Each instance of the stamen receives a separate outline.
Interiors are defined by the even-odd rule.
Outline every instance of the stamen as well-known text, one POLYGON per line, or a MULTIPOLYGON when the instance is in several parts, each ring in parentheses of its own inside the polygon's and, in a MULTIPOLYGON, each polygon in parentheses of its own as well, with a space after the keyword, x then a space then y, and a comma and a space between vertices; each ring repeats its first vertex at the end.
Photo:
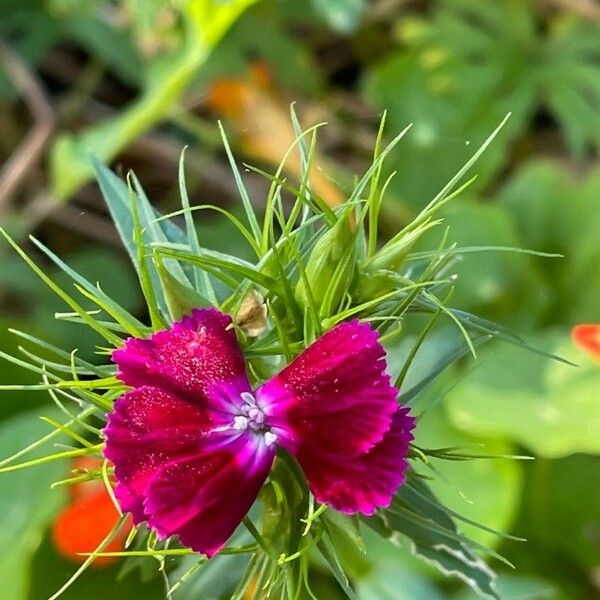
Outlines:
POLYGON ((249 424, 249 419, 243 415, 239 415, 234 417, 233 426, 234 429, 239 430, 243 430, 247 428, 249 424))
POLYGON ((248 412, 247 414, 249 419, 259 424, 263 424, 265 418, 263 413, 260 409, 256 407, 252 407, 248 412))
POLYGON ((248 392, 242 392, 240 395, 241 399, 244 400, 245 403, 249 405, 254 406, 256 405, 256 401, 252 393, 248 392))
POLYGON ((265 432, 264 437, 265 445, 268 447, 272 445, 277 439, 277 435, 269 431, 265 432))
POLYGON ((263 436, 266 446, 272 445, 278 437, 270 431, 266 416, 253 394, 246 392, 240 393, 240 399, 245 403, 238 408, 239 414, 234 417, 233 427, 237 430, 243 430, 248 429, 255 433, 263 436))

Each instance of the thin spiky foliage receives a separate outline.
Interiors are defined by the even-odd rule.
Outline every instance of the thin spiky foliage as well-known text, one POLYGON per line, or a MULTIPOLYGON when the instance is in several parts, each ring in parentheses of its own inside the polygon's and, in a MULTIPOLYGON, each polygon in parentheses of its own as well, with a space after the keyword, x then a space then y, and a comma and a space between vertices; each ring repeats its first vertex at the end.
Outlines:
MULTIPOLYGON (((311 190, 310 177, 318 126, 302 131, 292 109, 297 138, 289 152, 300 152, 304 175, 296 185, 282 176, 284 162, 273 175, 248 167, 271 181, 262 219, 256 213, 222 128, 223 139, 245 214, 244 220, 216 205, 191 206, 186 191, 183 154, 179 174, 182 210, 163 216, 152 207, 135 175, 129 174, 127 184, 96 160, 96 175, 110 212, 135 268, 146 304, 150 324, 144 323, 110 298, 102 289, 73 270, 41 242, 31 237, 33 244, 72 279, 76 293, 62 289, 1 229, 2 234, 34 271, 72 310, 55 315, 58 321, 73 321, 104 339, 95 364, 24 332, 12 331, 34 349, 19 348, 24 357, 1 356, 40 375, 39 385, 2 385, 1 390, 29 389, 48 392, 65 417, 63 422, 49 418, 50 433, 0 462, 0 473, 88 455, 101 457, 104 443, 101 430, 106 415, 125 388, 106 356, 129 336, 146 337, 199 307, 215 306, 233 316, 252 385, 268 379, 328 329, 355 316, 378 330, 383 344, 393 342, 414 319, 427 317, 405 361, 394 375, 394 385, 400 388, 421 345, 439 320, 446 319, 460 332, 462 342, 445 354, 414 386, 402 390, 402 402, 410 407, 445 369, 494 337, 528 348, 522 339, 492 323, 447 305, 455 281, 450 272, 454 260, 464 252, 495 250, 489 247, 464 248, 443 244, 430 251, 412 252, 413 245, 425 232, 441 224, 435 213, 469 185, 461 180, 501 129, 504 120, 475 154, 413 221, 389 240, 379 241, 377 223, 389 179, 382 181, 382 166, 389 152, 409 131, 408 127, 383 148, 383 119, 370 168, 356 183, 344 204, 333 209, 311 190), (246 260, 203 247, 191 213, 207 210, 222 213, 247 243, 255 259, 246 260), (27 461, 27 453, 67 437, 70 447, 27 461), (291 209, 285 210, 284 193, 294 198, 291 209), (249 317, 256 327, 251 336, 246 326, 249 317), (176 223, 183 216, 183 229, 176 223)), ((348 598, 357 598, 338 550, 348 544, 364 552, 361 532, 366 526, 395 543, 407 544, 416 555, 466 582, 483 597, 498 598, 494 574, 480 556, 499 556, 462 536, 455 521, 474 523, 441 505, 426 483, 435 473, 429 459, 465 460, 476 457, 454 448, 429 450, 412 444, 409 476, 389 507, 370 517, 347 517, 315 501, 296 462, 283 452, 244 523, 220 554, 237 556, 231 567, 239 576, 230 598, 315 598, 310 586, 311 568, 318 553, 348 598)), ((180 546, 176 539, 161 540, 144 528, 132 530, 123 553, 105 553, 105 548, 127 521, 123 515, 114 529, 51 600, 58 598, 95 558, 102 555, 155 558, 165 581, 167 599, 193 578, 211 577, 208 559, 180 546), (171 572, 165 567, 167 557, 180 557, 186 566, 171 572)), ((78 473, 54 484, 62 486, 100 477, 120 511, 112 492, 112 468, 107 461, 99 472, 78 473)))

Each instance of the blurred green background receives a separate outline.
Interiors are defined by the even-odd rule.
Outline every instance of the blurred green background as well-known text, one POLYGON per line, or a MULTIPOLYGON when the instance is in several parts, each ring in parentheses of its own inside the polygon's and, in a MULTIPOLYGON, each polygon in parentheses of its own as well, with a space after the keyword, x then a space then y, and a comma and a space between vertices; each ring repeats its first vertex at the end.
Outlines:
MULTIPOLYGON (((188 145, 187 176, 192 204, 212 203, 237 211, 237 192, 218 136, 217 119, 221 118, 239 159, 272 170, 293 138, 288 106, 293 101, 305 127, 326 120, 320 135, 318 166, 312 178, 315 189, 333 205, 341 200, 356 174, 368 167, 382 111, 386 109, 389 136, 414 123, 386 167, 394 172, 380 226, 390 236, 433 197, 510 110, 513 117, 474 169, 479 179, 444 212, 450 239, 464 246, 515 246, 565 255, 561 260, 506 253, 474 253, 452 266, 459 279, 451 304, 501 323, 543 348, 575 361, 577 369, 499 343, 482 350, 478 362, 444 374, 427 396, 434 401, 419 425, 420 445, 475 447, 483 453, 535 455, 536 461, 485 460, 439 464, 435 490, 452 508, 471 518, 529 541, 506 541, 466 525, 464 529, 514 562, 515 571, 495 562, 505 599, 600 599, 600 365, 571 344, 570 329, 580 322, 600 322, 600 5, 593 0, 177 0, 0 0, 0 223, 24 242, 31 232, 125 306, 143 316, 141 295, 89 169, 90 152, 124 172, 133 168, 153 202, 164 212, 178 209, 177 165, 182 147, 188 145)), ((47 487, 67 469, 59 465, 0 477, 0 598, 8 600, 45 600, 76 568, 58 552, 48 531, 69 498, 47 487)), ((20 341, 6 329, 22 329, 90 359, 96 339, 81 339, 80 329, 52 318, 65 308, 4 244, 0 248, 0 350, 14 354, 20 341)), ((354 579, 361 600, 468 600, 473 594, 454 580, 445 579, 404 552, 370 539, 370 556, 355 563, 354 579)), ((91 568, 63 598, 159 599, 165 590, 151 563, 91 568)), ((41 394, 10 392, 0 400, 0 456, 6 456, 49 429, 33 416, 47 400, 41 394)), ((209 576, 176 592, 178 600, 224 598, 230 581, 217 560, 209 576)), ((226 221, 199 213, 200 242, 214 248, 235 248, 239 242, 226 221)), ((443 329, 430 339, 418 356, 416 369, 433 364, 449 340, 443 329)), ((37 376, 0 361, 0 383, 35 382, 37 376)), ((259 209, 266 196, 266 182, 246 172, 250 192, 259 209)), ((316 573, 320 599, 338 599, 334 583, 316 573)), ((400 362, 404 348, 402 339, 390 358, 400 362)), ((48 273, 64 284, 64 277, 48 265, 48 273)), ((440 242, 437 233, 425 245, 440 242)))

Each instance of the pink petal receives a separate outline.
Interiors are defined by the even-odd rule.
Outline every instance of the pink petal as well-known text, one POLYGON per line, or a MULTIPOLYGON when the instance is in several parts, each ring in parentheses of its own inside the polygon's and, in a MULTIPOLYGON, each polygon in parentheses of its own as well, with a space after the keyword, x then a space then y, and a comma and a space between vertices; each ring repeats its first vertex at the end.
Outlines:
POLYGON ((145 489, 149 480, 161 466, 170 460, 197 452, 203 439, 216 421, 215 416, 189 402, 179 399, 171 393, 157 388, 144 386, 125 394, 116 401, 113 412, 108 415, 108 421, 104 433, 106 440, 104 454, 115 466, 115 476, 118 482, 115 493, 123 511, 132 513, 136 524, 144 520, 143 501, 145 489))
POLYGON ((391 427, 380 442, 367 453, 359 457, 333 459, 314 452, 309 448, 303 448, 297 457, 307 477, 310 489, 317 500, 347 514, 359 512, 370 515, 379 507, 386 507, 390 505, 392 497, 403 482, 408 464, 407 458, 409 443, 413 438, 410 432, 414 427, 414 419, 408 415, 408 408, 399 408, 393 417, 391 427))
POLYGON ((233 442, 210 451, 199 452, 194 455, 168 464, 150 481, 144 506, 149 524, 163 537, 178 535, 182 544, 210 557, 220 550, 252 506, 270 470, 274 455, 274 449, 265 447, 263 440, 251 433, 244 433, 233 442))
POLYGON ((217 309, 195 309, 190 316, 186 316, 167 330, 157 332, 148 339, 129 338, 121 348, 114 351, 112 357, 118 368, 117 376, 125 383, 133 387, 151 385, 168 390, 202 405, 210 404, 216 411, 228 407, 232 396, 239 399, 239 393, 250 390, 245 369, 245 363, 234 332, 227 329, 232 319, 217 309))
POLYGON ((257 398, 265 407, 270 422, 277 430, 281 445, 294 454, 309 451, 313 454, 349 457, 363 454, 380 441, 390 426, 392 415, 397 409, 397 390, 392 386, 386 372, 385 351, 379 342, 377 333, 367 324, 354 320, 337 326, 318 339, 276 376, 256 391, 257 398))

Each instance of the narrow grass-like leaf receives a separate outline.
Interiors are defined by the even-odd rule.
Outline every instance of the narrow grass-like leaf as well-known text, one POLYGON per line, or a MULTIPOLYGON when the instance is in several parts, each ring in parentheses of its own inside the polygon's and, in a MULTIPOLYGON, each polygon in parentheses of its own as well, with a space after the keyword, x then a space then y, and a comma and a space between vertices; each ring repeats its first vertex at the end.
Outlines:
POLYGON ((30 240, 64 272, 82 288, 89 292, 86 296, 97 304, 109 315, 122 325, 127 332, 134 336, 140 336, 145 326, 137 319, 113 300, 98 287, 90 282, 70 267, 41 242, 31 235, 30 240))
MULTIPOLYGON (((448 310, 465 326, 479 332, 501 340, 539 355, 572 366, 578 366, 574 363, 558 355, 543 350, 526 342, 523 338, 501 325, 459 309, 449 308, 448 310)), ((426 312, 421 310, 423 307, 427 307, 427 312, 431 312, 436 309, 434 303, 430 303, 427 298, 423 298, 415 303, 415 307, 410 309, 414 312, 426 312)))
MULTIPOLYGON (((33 363, 36 363, 52 371, 69 374, 73 373, 73 369, 71 365, 58 363, 51 361, 44 357, 39 356, 21 346, 18 346, 18 350, 33 363)), ((76 366, 74 372, 79 376, 88 376, 97 374, 96 372, 76 366)))
POLYGON ((337 219, 335 213, 319 195, 313 192, 307 197, 302 191, 276 175, 273 175, 259 168, 244 162, 244 166, 250 170, 262 176, 273 183, 289 192, 294 196, 309 202, 311 207, 314 205, 315 212, 322 213, 329 224, 333 225, 337 219))
POLYGON ((496 128, 488 137, 473 155, 465 164, 450 180, 426 207, 423 211, 427 211, 439 204, 460 180, 471 168, 485 151, 502 129, 511 116, 511 113, 508 113, 496 128))
POLYGON ((231 287, 237 287, 238 280, 229 277, 222 277, 222 271, 228 272, 234 274, 238 277, 244 277, 254 282, 268 290, 278 293, 281 291, 280 284, 275 279, 260 272, 255 265, 246 261, 233 256, 210 250, 202 249, 200 255, 194 255, 184 250, 158 245, 155 247, 161 255, 170 257, 206 268, 212 267, 219 270, 222 280, 226 283, 230 284, 235 282, 231 287))
MULTIPOLYGON (((219 206, 210 204, 201 204, 203 205, 198 205, 172 212, 160 217, 156 218, 156 222, 169 222, 168 220, 174 217, 191 213, 198 211, 208 210, 216 212, 220 214, 229 220, 248 242, 254 253, 259 257, 261 256, 261 251, 251 233, 236 216, 227 210, 219 206)), ((198 245, 198 252, 201 247, 198 245)), ((179 246, 183 243, 179 242, 179 246)))
POLYGON ((334 577, 346 596, 350 600, 359 600, 359 598, 351 587, 348 578, 341 565, 332 543, 328 540, 324 538, 317 545, 318 548, 327 565, 334 577))
MULTIPOLYGON (((186 233, 189 246, 192 252, 199 254, 200 250, 200 245, 196 229, 190 209, 190 205, 185 176, 185 152, 186 148, 184 148, 181 154, 178 171, 178 175, 180 195, 186 226, 186 233)), ((209 274, 199 269, 194 269, 194 279, 195 287, 199 294, 209 299, 215 306, 217 303, 216 295, 209 274)))
POLYGON ((88 315, 86 311, 54 282, 45 272, 34 263, 1 226, 0 232, 19 255, 26 263, 46 285, 81 317, 88 325, 92 329, 98 333, 106 340, 113 345, 121 345, 121 339, 88 315))
POLYGON ((398 291, 396 289, 381 296, 339 312, 337 314, 323 320, 323 327, 326 331, 338 323, 351 317, 374 308, 389 299, 397 295, 398 291))
POLYGON ((297 329, 301 329, 301 323, 302 317, 300 309, 290 282, 284 270, 280 257, 280 253, 276 246, 272 247, 273 263, 277 271, 278 278, 281 282, 282 286, 282 292, 281 297, 285 305, 286 312, 288 311, 292 318, 292 320, 297 329))
POLYGON ((407 357, 399 374, 394 383, 394 386, 398 389, 402 389, 404 380, 413 361, 419 349, 425 340, 438 318, 442 312, 440 307, 428 321, 426 325, 413 345, 407 357))
POLYGON ((259 224, 253 207, 238 167, 232 152, 222 124, 219 120, 218 124, 224 146, 234 177, 246 214, 253 235, 257 244, 259 244, 262 236, 259 224))
MULTIPOLYGON (((402 400, 403 404, 410 405, 418 395, 424 391, 438 376, 450 366, 466 356, 471 352, 469 346, 465 344, 453 349, 449 352, 440 360, 435 368, 428 374, 406 391, 402 393, 402 400)), ((492 335, 483 335, 472 340, 472 345, 476 347, 491 340, 492 335)))
POLYGON ((211 306, 211 301, 201 295, 192 288, 187 286, 174 277, 164 265, 159 255, 155 251, 154 261, 161 283, 166 303, 172 320, 175 321, 188 314, 195 308, 206 307, 211 306))
POLYGON ((465 340, 474 358, 478 358, 470 336, 460 319, 449 309, 434 295, 424 290, 423 293, 424 297, 431 301, 435 305, 454 322, 459 329, 465 340))
POLYGON ((133 264, 137 267, 137 252, 133 238, 133 231, 134 227, 129 200, 129 194, 126 184, 101 162, 95 156, 91 156, 91 161, 95 171, 97 180, 105 201, 117 230, 133 264))
MULTIPOLYGON (((26 447, 5 458, 0 461, 0 467, 4 467, 6 466, 30 452, 35 450, 59 436, 61 432, 58 430, 54 430, 40 438, 26 447)), ((93 407, 88 407, 75 416, 78 417, 64 424, 64 426, 69 427, 73 426, 77 421, 77 419, 85 419, 95 413, 96 409, 93 407)))
MULTIPOLYGON (((444 505, 444 510, 450 515, 456 519, 503 539, 522 542, 527 540, 523 538, 515 536, 499 530, 495 529, 466 517, 444 505)), ((405 484, 413 493, 427 504, 438 509, 441 504, 431 496, 424 494, 409 479, 405 484)))
POLYGON ((351 202, 360 199, 361 196, 368 183, 377 172, 382 164, 393 149, 412 127, 412 124, 410 124, 396 136, 392 140, 384 150, 380 152, 376 159, 371 165, 360 180, 356 184, 353 191, 348 200, 351 202))
POLYGON ((372 176, 369 194, 366 205, 366 209, 368 212, 368 232, 367 257, 371 257, 375 254, 377 247, 377 241, 379 217, 384 191, 387 186, 380 192, 378 187, 383 166, 383 162, 378 162, 378 158, 381 153, 381 149, 386 119, 387 112, 384 110, 380 123, 374 149, 373 162, 379 163, 372 176))
POLYGON ((137 270, 141 288, 147 305, 153 329, 160 329, 164 327, 165 323, 161 315, 157 301, 156 290, 155 284, 152 280, 145 253, 145 248, 137 203, 137 198, 130 184, 129 191, 129 196, 133 221, 133 237, 136 249, 137 270))
POLYGON ((5 466, 0 468, 0 473, 4 473, 31 467, 41 464, 63 459, 89 455, 100 452, 103 446, 103 443, 81 448, 64 451, 44 456, 21 463, 5 466))
MULTIPOLYGON (((87 321, 81 317, 78 313, 74 312, 54 312, 54 318, 59 321, 64 321, 78 324, 87 325, 87 321)), ((96 322, 107 329, 107 330, 127 335, 127 330, 121 325, 112 321, 107 321, 96 318, 96 322)), ((102 313, 101 309, 86 310, 85 312, 90 316, 94 317, 102 313)), ((75 284, 76 289, 83 295, 87 297, 88 292, 75 284)), ((114 345, 122 345, 122 338, 119 337, 119 343, 114 345)), ((145 327, 146 332, 151 331, 151 328, 145 327)))
MULTIPOLYGON (((142 186, 134 172, 128 173, 128 182, 132 181, 135 192, 133 199, 135 206, 131 209, 137 208, 142 234, 141 238, 145 243, 164 242, 170 242, 163 229, 169 225, 169 221, 157 221, 157 212, 150 203, 142 186)), ((172 261, 167 265, 173 276, 183 283, 192 283, 181 267, 176 261, 172 261)), ((159 294, 160 288, 156 285, 157 275, 152 269, 153 264, 148 264, 147 267, 149 271, 152 282, 154 285, 159 306, 163 308, 162 299, 159 294)), ((135 213, 134 216, 134 227, 135 225, 135 213)))
POLYGON ((98 546, 94 552, 90 554, 84 562, 71 577, 56 593, 51 596, 48 600, 57 600, 87 569, 95 559, 116 536, 125 524, 127 517, 122 516, 109 533, 98 546))
MULTIPOLYGON (((17 336, 33 343, 39 347, 51 352, 57 356, 68 360, 70 358, 71 354, 59 348, 32 335, 15 329, 9 328, 8 331, 17 336)), ((101 366, 95 365, 75 355, 75 360, 81 367, 90 371, 101 377, 108 376, 111 374, 106 370, 112 368, 109 366, 101 366)))
POLYGON ((41 419, 42 420, 60 431, 70 437, 75 441, 85 447, 90 448, 94 446, 87 440, 75 432, 69 427, 60 423, 56 420, 49 417, 42 416, 41 419))
MULTIPOLYGON (((556 253, 551 253, 515 247, 499 246, 455 246, 446 251, 448 255, 459 255, 483 252, 505 252, 528 255, 546 258, 564 258, 564 255, 556 253)), ((406 261, 426 260, 431 258, 435 255, 435 251, 412 252, 406 257, 406 261)))

